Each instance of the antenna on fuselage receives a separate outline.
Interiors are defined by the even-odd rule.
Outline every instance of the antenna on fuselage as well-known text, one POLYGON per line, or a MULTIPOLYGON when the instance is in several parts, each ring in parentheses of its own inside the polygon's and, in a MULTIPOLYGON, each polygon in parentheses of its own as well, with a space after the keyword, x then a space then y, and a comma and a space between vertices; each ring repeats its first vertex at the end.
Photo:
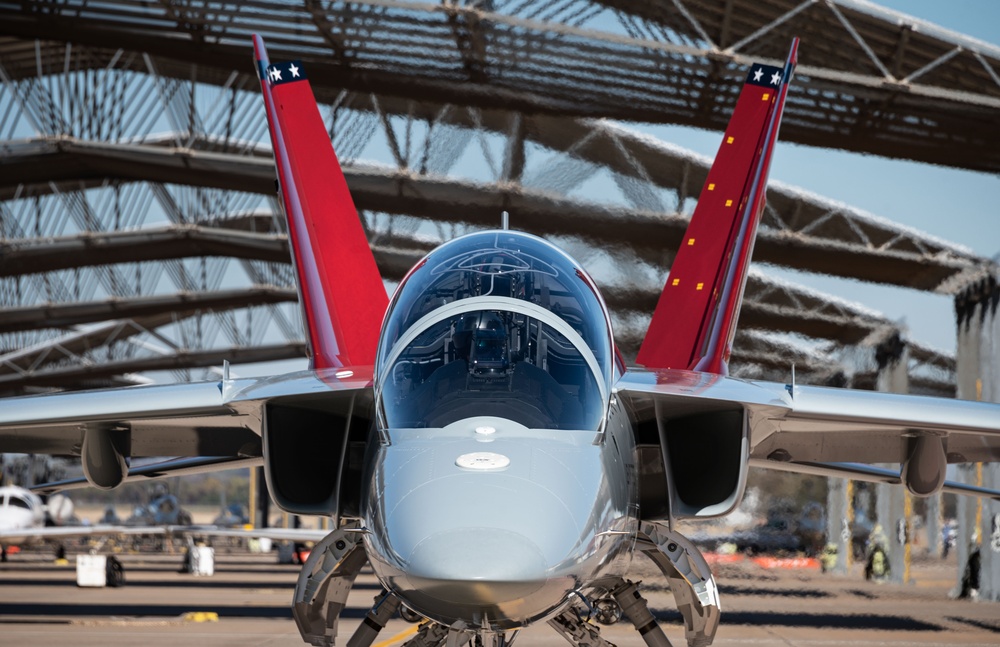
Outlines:
POLYGON ((501 214, 501 230, 509 230, 509 214, 505 209, 501 214))

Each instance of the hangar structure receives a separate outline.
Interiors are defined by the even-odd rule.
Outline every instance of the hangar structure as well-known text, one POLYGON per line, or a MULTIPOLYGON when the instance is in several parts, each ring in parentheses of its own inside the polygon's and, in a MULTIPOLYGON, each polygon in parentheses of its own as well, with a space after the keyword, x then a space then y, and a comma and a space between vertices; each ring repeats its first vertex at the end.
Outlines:
MULTIPOLYGON (((722 130, 751 60, 782 61, 792 34, 807 43, 788 99, 782 140, 995 173, 1000 171, 1000 50, 858 0, 469 1, 434 4, 396 0, 328 1, 154 2, 64 0, 59 2, 0 2, 0 394, 143 382, 150 373, 191 380, 220 365, 302 358, 305 349, 258 84, 251 62, 250 33, 263 34, 274 60, 300 59, 305 63, 386 283, 390 288, 421 255, 446 238, 498 223, 505 209, 517 228, 559 240, 594 274, 610 303, 622 352, 633 358, 711 160, 643 134, 636 123, 672 123, 722 130)), ((784 380, 794 362, 800 381, 873 387, 880 359, 907 344, 913 392, 955 394, 955 357, 902 337, 896 324, 873 310, 772 278, 761 263, 954 295, 995 272, 994 264, 954 245, 775 181, 770 189, 734 353, 734 375, 784 380)))

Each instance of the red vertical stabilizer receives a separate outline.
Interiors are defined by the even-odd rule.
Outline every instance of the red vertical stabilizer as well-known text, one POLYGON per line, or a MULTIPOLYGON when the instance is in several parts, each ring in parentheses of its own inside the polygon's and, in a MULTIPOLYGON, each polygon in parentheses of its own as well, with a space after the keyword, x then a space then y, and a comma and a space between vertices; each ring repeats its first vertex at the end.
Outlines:
POLYGON ((388 298, 355 207, 301 62, 270 64, 262 38, 254 35, 255 60, 264 98, 282 199, 287 217, 300 298, 312 354, 312 366, 317 369, 374 364, 378 337, 388 298))
POLYGON ((650 325, 637 357, 639 363, 650 369, 670 368, 691 369, 727 375, 733 339, 758 223, 763 209, 770 160, 777 137, 788 86, 796 63, 798 39, 794 39, 784 68, 754 64, 750 70, 659 300, 650 325))

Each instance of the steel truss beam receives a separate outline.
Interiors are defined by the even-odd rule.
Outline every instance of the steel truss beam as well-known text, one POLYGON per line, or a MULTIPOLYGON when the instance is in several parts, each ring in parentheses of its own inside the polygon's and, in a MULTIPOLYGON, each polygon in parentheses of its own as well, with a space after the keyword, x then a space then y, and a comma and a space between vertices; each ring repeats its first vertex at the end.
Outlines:
MULTIPOLYGON (((821 293, 783 282, 775 282, 759 271, 751 271, 741 312, 740 325, 763 330, 790 332, 850 345, 881 340, 897 330, 896 324, 876 313, 842 300, 832 299, 821 293)), ((647 323, 658 299, 662 285, 642 287, 602 284, 600 277, 596 277, 610 309, 624 317, 634 317, 647 323)), ((394 242, 396 246, 388 249, 378 245, 372 247, 384 278, 398 282, 423 254, 426 241, 417 241, 397 236, 394 242), (409 247, 411 241, 422 246, 409 247)))
MULTIPOLYGON (((872 343, 889 336, 895 329, 894 324, 867 310, 860 310, 848 303, 828 299, 823 295, 785 283, 773 282, 759 272, 752 272, 740 321, 747 329, 788 331, 845 344, 872 343)), ((198 310, 226 308, 294 300, 295 294, 292 288, 255 288, 246 290, 171 295, 110 300, 106 302, 36 306, 4 310, 0 332, 42 325, 52 326, 101 320, 113 316, 120 317, 146 315, 142 322, 146 328, 152 329, 198 310)), ((658 286, 641 289, 604 285, 609 305, 618 315, 641 323, 620 330, 619 342, 627 356, 634 356, 653 305, 658 295, 658 286), (632 327, 639 332, 630 333, 632 327)), ((395 248, 376 244, 373 248, 378 263, 386 279, 397 282, 431 245, 428 241, 397 236, 395 248)), ((92 333, 76 350, 121 340, 121 334, 92 333)), ((933 351, 926 351, 923 362, 953 369, 947 357, 937 357, 933 351)), ((743 348, 736 359, 746 364, 754 354, 743 348)), ((828 376, 843 370, 839 365, 836 371, 828 367, 817 372, 828 376)), ((66 341, 60 340, 54 345, 62 349, 71 348, 66 341)), ((782 354, 771 352, 768 356, 778 359, 782 354)), ((35 360, 19 364, 26 366, 39 363, 35 360)), ((769 366, 782 368, 784 364, 764 363, 769 366)), ((49 361, 60 358, 58 354, 49 356, 49 361)), ((128 328, 137 334, 143 328, 128 328)))
POLYGON ((71 332, 30 347, 10 351, 0 355, 0 373, 23 374, 30 373, 46 365, 79 358, 84 353, 93 349, 129 339, 169 323, 174 319, 173 313, 162 313, 137 320, 113 320, 81 331, 71 332))
POLYGON ((22 389, 31 386, 63 386, 77 382, 103 379, 130 373, 185 369, 219 366, 227 361, 233 363, 256 363, 303 358, 307 348, 304 342, 202 350, 178 350, 171 354, 135 359, 85 364, 12 373, 0 374, 0 390, 22 389))
MULTIPOLYGON (((765 330, 780 330, 852 345, 886 336, 896 329, 893 323, 870 311, 785 283, 772 281, 759 272, 752 272, 748 282, 747 298, 741 313, 741 324, 750 328, 765 330)), ((44 322, 56 326, 99 320, 110 317, 133 317, 146 312, 220 307, 222 303, 245 304, 295 300, 292 289, 253 288, 248 290, 201 294, 115 299, 96 303, 35 306, 3 310, 5 325, 0 324, 0 332, 18 329, 44 322)), ((378 264, 387 279, 398 281, 433 245, 428 240, 408 239, 398 235, 393 240, 395 247, 376 242, 373 248, 378 264)), ((657 285, 641 289, 612 285, 604 285, 608 303, 613 309, 645 320, 654 307, 659 294, 657 285)), ((132 238, 147 232, 117 232, 114 239, 125 250, 133 250, 135 255, 115 257, 122 261, 144 260, 144 249, 131 243, 132 238)), ((185 240, 188 232, 202 228, 188 226, 155 231, 157 237, 175 230, 185 240)), ((91 262, 103 262, 104 254, 84 258, 75 265, 84 266, 91 262)), ((263 235, 284 249, 286 244, 284 235, 263 235)), ((179 257, 191 254, 182 247, 171 247, 179 257)), ((204 229, 223 236, 227 230, 204 229)), ((20 249, 14 244, 11 256, 15 258, 20 249)), ((5 266, 0 262, 0 274, 5 273, 5 266)), ((629 241, 624 244, 626 249, 636 243, 629 241)), ((289 259, 285 250, 283 260, 289 259)))
POLYGON ((141 319, 145 317, 171 314, 175 317, 182 318, 200 311, 220 311, 278 303, 297 301, 297 294, 294 288, 278 288, 262 286, 196 293, 182 293, 124 298, 115 298, 94 302, 49 304, 0 309, 0 333, 22 330, 49 328, 60 328, 115 319, 141 319))
MULTIPOLYGON (((611 221, 620 241, 641 256, 662 259, 665 250, 676 250, 688 221, 684 216, 591 204, 505 182, 486 184, 451 178, 425 176, 403 170, 345 165, 345 172, 358 208, 483 227, 495 226, 502 209, 515 213, 515 222, 531 223, 527 230, 540 235, 572 235, 597 244, 606 244, 611 221)), ((970 277, 983 272, 986 261, 952 246, 864 218, 855 212, 789 191, 776 193, 771 218, 792 223, 795 229, 761 229, 755 249, 755 260, 797 269, 947 293, 965 284, 970 277), (841 236, 852 236, 843 240, 811 235, 811 230, 841 236), (826 206, 825 215, 812 221, 800 214, 820 214, 826 206)), ((62 138, 11 143, 6 156, 0 158, 0 190, 8 196, 24 193, 26 186, 44 186, 47 180, 70 182, 111 178, 136 181, 156 177, 159 181, 268 194, 273 190, 273 167, 270 159, 155 145, 98 143, 62 138)), ((704 173, 705 161, 679 155, 673 162, 704 173)), ((268 248, 275 258, 284 253, 263 235, 242 234, 268 248)), ((670 154, 666 149, 646 152, 661 161, 670 154)))
POLYGON ((323 7, 262 0, 251 13, 205 1, 186 3, 181 17, 169 6, 143 3, 98 5, 75 0, 56 4, 0 7, 3 32, 18 39, 3 52, 8 80, 35 76, 39 57, 54 69, 63 68, 63 52, 50 52, 48 42, 72 42, 82 65, 104 65, 119 49, 148 55, 130 63, 135 70, 155 66, 159 73, 190 80, 195 66, 201 79, 225 84, 231 70, 246 69, 246 45, 238 34, 261 33, 268 39, 274 59, 304 59, 315 85, 478 107, 582 117, 608 117, 638 122, 674 122, 719 130, 723 127, 745 66, 753 59, 780 60, 793 33, 807 38, 812 46, 802 51, 798 81, 791 92, 783 134, 785 140, 993 172, 1000 172, 1000 126, 993 116, 1000 103, 1000 54, 991 47, 851 1, 747 0, 664 0, 640 3, 609 0, 602 5, 574 1, 569 24, 536 19, 531 3, 517 3, 492 12, 476 6, 419 4, 390 0, 372 0, 323 7), (40 55, 23 40, 42 39, 46 52, 40 55), (600 31, 598 16, 615 32, 600 31))
POLYGON ((88 232, 60 238, 8 240, 0 242, 0 277, 5 277, 107 264, 207 256, 219 256, 275 262, 289 262, 289 252, 286 238, 282 235, 256 233, 192 225, 176 225, 163 228, 110 232, 88 232))
MULTIPOLYGON (((595 116, 674 121, 721 129, 747 60, 782 57, 791 31, 822 25, 821 33, 808 34, 818 61, 804 59, 785 134, 789 139, 954 164, 995 168, 999 157, 992 111, 1000 104, 995 49, 901 21, 853 1, 662 0, 646 3, 564 1, 546 9, 497 2, 494 10, 374 0, 345 5, 295 4, 261 0, 256 14, 198 1, 168 8, 128 2, 88 6, 86 15, 73 14, 82 0, 57 5, 28 5, 20 12, 0 16, 0 129, 11 133, 20 113, 39 132, 61 136, 30 144, 7 142, 0 158, 0 200, 56 193, 75 208, 74 219, 91 206, 78 189, 108 185, 108 178, 149 185, 173 222, 201 222, 205 206, 225 204, 214 188, 269 196, 274 189, 271 159, 254 145, 263 133, 256 108, 256 79, 245 63, 245 44, 231 30, 263 31, 276 57, 305 58, 316 93, 334 109, 330 127, 353 141, 337 150, 360 152, 371 135, 368 125, 381 123, 399 170, 349 168, 361 209, 403 215, 425 228, 495 226, 501 208, 546 226, 535 232, 582 241, 592 249, 616 248, 615 258, 637 258, 663 272, 686 221, 660 202, 650 187, 672 190, 679 212, 703 183, 708 160, 657 144, 595 116), (568 198, 544 177, 524 175, 527 142, 564 154, 556 165, 588 164, 610 171, 631 208, 604 208, 568 198), (445 179, 447 151, 476 137, 485 150, 484 130, 507 139, 492 182, 445 179), (152 142, 147 118, 163 112, 177 131, 164 140, 152 142), (411 127, 421 119, 427 130, 422 160, 410 146, 411 127), (435 163, 427 154, 442 125, 464 129, 458 136, 446 129, 435 163), (597 33, 588 19, 602 14, 603 26, 618 21, 625 33, 597 33), (214 106, 206 111, 203 84, 219 86, 214 106), (94 144, 88 140, 144 142, 139 153, 123 144, 94 144), (608 224, 633 232, 608 243, 608 224), (6 33, 47 38, 40 42, 1 38, 6 33), (158 181, 188 186, 176 197, 158 181), (335 117, 344 108, 357 114, 342 122, 335 117), (899 26, 895 42, 884 33, 899 26)), ((822 272, 837 273, 951 294, 986 265, 966 252, 865 217, 848 208, 780 186, 770 191, 757 258, 822 272)), ((752 277, 742 323, 869 344, 896 329, 877 315, 752 277)), ((166 239, 157 259, 214 254, 243 259, 250 282, 286 282, 288 275, 257 260, 288 260, 282 236, 242 239, 222 232, 205 234, 212 240, 166 239)), ((405 266, 428 241, 406 240, 367 216, 383 274, 405 266)), ((605 284, 626 339, 655 303, 656 285, 619 291, 605 284)), ((74 272, 32 278, 26 289, 61 298, 74 272)), ((758 370, 778 370, 790 352, 754 342, 758 370)), ((42 254, 44 272, 79 264, 60 265, 28 240, 18 240, 9 260, 42 254)), ((266 232, 269 217, 239 215, 224 226, 266 232)), ((162 262, 180 290, 192 279, 180 262, 162 262)), ((146 259, 138 249, 130 253, 106 236, 123 263, 146 259)), ((110 272, 83 276, 119 295, 110 272)), ((951 359, 929 351, 925 364, 947 372, 951 359)), ((815 371, 824 380, 837 373, 832 360, 815 371)), ((209 275, 219 276, 225 260, 209 259, 209 275)), ((95 250, 78 247, 73 250, 93 259, 95 250)))
MULTIPOLYGON (((854 304, 785 282, 771 280, 765 273, 751 270, 740 315, 740 329, 734 347, 734 372, 740 376, 764 379, 785 379, 792 363, 796 364, 802 378, 811 383, 841 384, 846 378, 862 388, 874 388, 866 369, 857 374, 860 378, 844 377, 848 373, 854 374, 850 366, 815 350, 807 350, 773 338, 768 334, 777 331, 795 333, 815 339, 824 339, 839 345, 871 347, 899 333, 897 324, 877 313, 854 304)), ((661 286, 638 287, 602 284, 601 277, 595 277, 617 322, 616 341, 626 358, 634 358, 645 332, 661 286)), ((955 362, 953 357, 914 342, 905 342, 909 345, 913 369, 927 367, 933 376, 913 375, 915 387, 928 394, 953 395, 955 362)), ((374 245, 373 251, 384 278, 398 282, 432 245, 427 241, 397 235, 391 248, 374 245)))
MULTIPOLYGON (((772 281, 759 272, 751 272, 741 322, 749 327, 794 332, 812 337, 829 339, 848 344, 855 344, 896 328, 893 324, 870 311, 858 309, 848 303, 830 299, 819 293, 772 281)), ((294 290, 290 288, 253 287, 237 290, 111 299, 87 303, 48 304, 2 309, 1 332, 45 326, 58 327, 113 318, 133 318, 156 312, 175 312, 182 314, 195 310, 254 305, 295 300, 294 290)), ((405 238, 397 234, 394 238, 395 247, 375 242, 373 248, 378 265, 386 279, 397 282, 433 246, 429 241, 405 238)), ((659 293, 656 285, 644 289, 605 284, 604 288, 609 306, 634 316, 649 317, 659 293)), ((126 249, 136 250, 135 255, 114 255, 118 261, 143 261, 145 252, 138 246, 129 247, 131 234, 144 232, 121 232, 116 240, 126 249)), ((75 266, 106 262, 103 256, 91 255, 76 261, 75 266)), ((171 246, 179 258, 191 254, 181 246, 171 246)), ((284 245, 286 241, 284 235, 269 235, 271 239, 284 245)), ((0 261, 0 274, 6 274, 6 265, 0 261)), ((177 228, 181 234, 190 231, 191 227, 177 228)), ((158 258, 171 258, 166 253, 158 258)), ((15 245, 13 255, 20 251, 15 245)))

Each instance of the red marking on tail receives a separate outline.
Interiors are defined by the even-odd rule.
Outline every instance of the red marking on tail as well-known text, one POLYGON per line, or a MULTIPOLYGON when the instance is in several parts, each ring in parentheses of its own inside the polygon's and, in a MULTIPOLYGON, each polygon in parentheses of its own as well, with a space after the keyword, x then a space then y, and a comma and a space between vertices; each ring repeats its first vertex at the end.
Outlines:
POLYGON ((727 375, 733 339, 758 223, 763 209, 770 160, 777 137, 788 87, 797 59, 798 39, 794 39, 784 69, 756 64, 751 68, 667 280, 637 358, 639 363, 649 368, 681 368, 727 375))
POLYGON ((388 298, 362 226, 301 62, 286 63, 270 66, 262 38, 254 35, 255 58, 265 103, 281 193, 287 218, 298 287, 311 349, 313 367, 317 369, 374 364, 378 337, 388 298))

